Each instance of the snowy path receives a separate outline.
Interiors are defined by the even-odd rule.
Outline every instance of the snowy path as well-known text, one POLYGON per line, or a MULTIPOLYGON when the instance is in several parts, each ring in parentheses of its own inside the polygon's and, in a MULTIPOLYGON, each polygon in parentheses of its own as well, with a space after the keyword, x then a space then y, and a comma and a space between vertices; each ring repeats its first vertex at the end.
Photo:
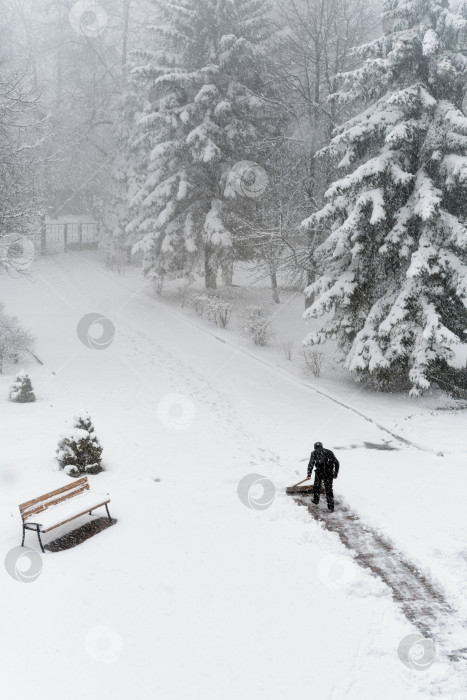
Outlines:
POLYGON ((458 643, 467 639, 467 620, 460 618, 458 611, 454 610, 447 600, 443 591, 438 587, 419 569, 399 551, 389 539, 360 519, 357 513, 341 499, 339 505, 338 515, 330 515, 313 505, 310 498, 293 497, 297 504, 307 507, 312 516, 325 530, 337 534, 343 544, 352 555, 357 563, 368 570, 382 581, 391 591, 393 597, 405 616, 423 636, 434 641, 438 651, 453 663, 453 669, 456 673, 465 675, 467 671, 467 648, 457 648, 458 643))
MULTIPOLYGON (((251 358, 215 340, 150 298, 148 286, 106 274, 92 259, 71 255, 37 262, 34 283, 3 278, 0 290, 6 304, 38 338, 37 353, 45 365, 28 367, 40 400, 30 407, 0 403, 1 421, 8 439, 1 446, 2 507, 0 544, 4 552, 18 544, 18 503, 65 483, 53 459, 58 435, 81 407, 90 411, 103 446, 107 470, 93 479, 97 489, 111 492, 111 512, 118 524, 71 550, 45 555, 42 575, 29 587, 5 577, 9 607, 3 610, 7 696, 22 699, 34 694, 54 699, 92 697, 87 689, 92 686, 115 698, 213 699, 298 700, 312 692, 317 698, 360 700, 373 697, 376 684, 381 700, 429 698, 433 689, 449 687, 450 697, 456 697, 449 665, 442 659, 421 675, 406 669, 396 656, 399 640, 414 630, 398 613, 385 586, 354 564, 333 532, 324 531, 282 491, 306 471, 303 459, 316 438, 330 445, 362 445, 339 455, 343 462, 335 499, 340 509, 343 492, 352 503, 352 485, 359 481, 360 497, 373 505, 390 529, 395 525, 384 509, 388 487, 419 451, 396 444, 398 452, 366 450, 365 443, 383 445, 389 437, 374 425, 251 358), (92 312, 107 314, 117 328, 114 342, 104 351, 91 351, 77 338, 76 327, 82 315, 92 312), (270 508, 260 511, 245 507, 236 494, 239 481, 251 472, 261 474, 274 483, 277 495, 270 508), (193 419, 180 431, 161 421, 161 405, 176 392, 193 408, 193 419), (330 552, 347 563, 353 576, 343 588, 321 572, 330 552), (25 629, 32 637, 26 678, 18 671, 25 629), (51 662, 57 671, 53 688, 45 670, 51 662), (77 668, 81 670, 70 689, 69 674, 77 668), (100 647, 110 644, 110 659, 100 647), (49 623, 52 600, 54 624, 49 623)), ((402 502, 398 515, 403 528, 414 514, 402 502)), ((6 393, 9 377, 3 377, 0 385, 6 393)))

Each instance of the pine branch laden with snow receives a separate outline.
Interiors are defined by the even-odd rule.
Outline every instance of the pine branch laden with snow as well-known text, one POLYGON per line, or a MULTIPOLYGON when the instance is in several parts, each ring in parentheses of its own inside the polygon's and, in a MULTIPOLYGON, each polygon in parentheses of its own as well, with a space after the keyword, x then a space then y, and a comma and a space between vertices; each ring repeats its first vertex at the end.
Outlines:
POLYGON ((326 153, 338 158, 346 174, 328 189, 326 207, 303 223, 306 227, 328 226, 329 236, 315 253, 321 275, 305 292, 315 300, 303 318, 317 317, 329 312, 330 319, 319 332, 306 337, 304 344, 323 342, 329 338, 337 340, 344 367, 359 376, 372 379, 379 387, 390 387, 392 377, 403 375, 410 380, 412 396, 430 387, 430 370, 436 362, 451 360, 454 344, 465 341, 467 276, 467 118, 460 109, 467 90, 467 23, 459 11, 450 11, 442 0, 391 0, 385 4, 385 15, 391 19, 391 32, 360 50, 364 60, 359 68, 342 76, 343 88, 333 99, 357 101, 367 108, 339 128, 326 153))
POLYGON ((263 47, 269 32, 264 0, 178 0, 161 9, 163 15, 160 25, 153 27, 155 51, 135 53, 131 80, 145 98, 145 104, 138 117, 134 141, 144 141, 148 148, 140 163, 141 185, 132 198, 131 207, 134 215, 126 230, 129 235, 139 234, 140 239, 133 250, 145 253, 144 271, 150 276, 178 270, 183 274, 204 256, 206 278, 210 267, 214 269, 222 259, 232 255, 232 230, 230 212, 240 198, 228 184, 228 175, 236 161, 251 160, 264 135, 277 132, 277 121, 270 103, 261 97, 272 92, 265 77, 266 56, 263 47))

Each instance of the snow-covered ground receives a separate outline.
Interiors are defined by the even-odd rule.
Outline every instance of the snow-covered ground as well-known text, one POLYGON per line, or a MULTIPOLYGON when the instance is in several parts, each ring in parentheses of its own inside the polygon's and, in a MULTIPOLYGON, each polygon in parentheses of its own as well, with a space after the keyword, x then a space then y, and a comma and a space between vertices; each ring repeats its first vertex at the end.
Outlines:
MULTIPOLYGON (((33 266, 33 280, 0 277, 0 299, 37 336, 36 354, 44 364, 26 363, 39 401, 23 405, 6 401, 14 367, 0 377, 1 483, 0 541, 4 556, 19 543, 21 531, 18 504, 71 481, 57 467, 54 456, 59 436, 79 409, 89 410, 103 447, 106 472, 89 478, 95 491, 110 492, 110 511, 117 524, 70 550, 42 555, 42 573, 33 583, 16 582, 5 570, 2 579, 2 696, 10 698, 125 698, 282 700, 309 697, 357 700, 374 698, 410 700, 425 697, 466 698, 464 681, 440 652, 432 666, 422 672, 406 668, 396 653, 401 640, 416 629, 403 617, 385 585, 358 567, 339 540, 284 494, 284 486, 305 477, 307 454, 317 438, 335 449, 343 467, 335 485, 337 509, 345 500, 373 527, 379 528, 443 587, 460 620, 466 615, 467 529, 462 517, 467 478, 464 465, 466 448, 460 415, 438 412, 423 434, 421 420, 404 422, 404 436, 430 451, 402 444, 370 421, 307 387, 292 363, 280 362, 271 350, 254 348, 240 339, 235 329, 213 332, 189 311, 160 301, 136 270, 122 277, 104 270, 96 255, 80 253, 40 259, 33 266), (115 338, 106 349, 87 348, 75 332, 79 319, 93 311, 107 316, 115 326, 115 338), (246 507, 236 492, 239 480, 254 472, 273 482, 277 495, 264 511, 246 507), (366 444, 380 445, 389 440, 395 451, 369 450, 366 444)), ((314 384, 392 429, 406 418, 407 399, 375 397, 325 377, 314 384)), ((435 406, 412 403, 414 414, 428 416, 435 406)), ((34 533, 27 533, 26 544, 37 550, 34 533)))

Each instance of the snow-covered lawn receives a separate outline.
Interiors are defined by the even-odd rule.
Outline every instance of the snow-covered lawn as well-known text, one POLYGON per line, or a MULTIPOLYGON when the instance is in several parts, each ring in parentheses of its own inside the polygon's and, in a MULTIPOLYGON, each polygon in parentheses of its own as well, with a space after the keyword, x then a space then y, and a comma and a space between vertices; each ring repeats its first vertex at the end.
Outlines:
MULTIPOLYGON (((36 353, 45 365, 26 364, 39 401, 24 406, 6 401, 14 370, 0 377, 0 468, 1 490, 0 537, 3 556, 21 541, 18 504, 69 482, 53 460, 59 436, 80 409, 89 411, 104 449, 105 473, 89 477, 94 489, 111 494, 110 512, 119 523, 71 550, 44 554, 41 575, 29 585, 14 580, 2 570, 2 696, 10 698, 159 698, 167 700, 343 698, 355 700, 429 697, 441 687, 442 698, 465 698, 462 682, 441 657, 425 672, 407 670, 397 656, 398 643, 415 629, 402 617, 384 585, 357 567, 342 545, 283 493, 284 486, 305 477, 307 454, 317 438, 336 450, 342 466, 336 485, 337 517, 340 497, 391 538, 445 587, 455 607, 465 614, 467 559, 465 522, 461 521, 466 484, 464 435, 458 435, 457 418, 441 414, 444 457, 399 443, 372 423, 312 390, 276 366, 272 350, 246 349, 234 330, 215 332, 229 342, 221 344, 191 312, 158 300, 136 270, 122 277, 104 271, 96 255, 74 254, 36 261, 33 280, 0 278, 0 299, 37 337, 36 353), (105 350, 90 350, 76 335, 78 320, 92 311, 106 315, 116 327, 115 338, 105 350), (247 508, 237 494, 238 481, 250 473, 262 474, 274 483, 277 495, 269 509, 247 508), (363 443, 381 444, 390 439, 395 451, 368 450, 363 443), (335 555, 340 567, 330 567, 335 555)), ((350 383, 345 400, 384 423, 383 400, 359 393, 351 397, 350 383)), ((407 403, 388 398, 388 423, 403 420, 407 403)), ((26 545, 39 549, 33 533, 27 534, 26 545)), ((329 379, 316 386, 330 389, 329 379)), ((426 445, 432 447, 432 435, 426 435, 426 445)))

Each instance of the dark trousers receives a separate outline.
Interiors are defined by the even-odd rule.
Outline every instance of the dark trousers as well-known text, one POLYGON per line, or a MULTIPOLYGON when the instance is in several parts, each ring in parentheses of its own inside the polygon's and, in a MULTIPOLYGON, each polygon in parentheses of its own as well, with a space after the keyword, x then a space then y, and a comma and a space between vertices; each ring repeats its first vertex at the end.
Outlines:
POLYGON ((317 504, 319 503, 322 484, 324 484, 324 488, 328 507, 329 511, 334 509, 333 481, 333 476, 329 477, 322 475, 318 473, 315 473, 314 490, 313 502, 317 504))

